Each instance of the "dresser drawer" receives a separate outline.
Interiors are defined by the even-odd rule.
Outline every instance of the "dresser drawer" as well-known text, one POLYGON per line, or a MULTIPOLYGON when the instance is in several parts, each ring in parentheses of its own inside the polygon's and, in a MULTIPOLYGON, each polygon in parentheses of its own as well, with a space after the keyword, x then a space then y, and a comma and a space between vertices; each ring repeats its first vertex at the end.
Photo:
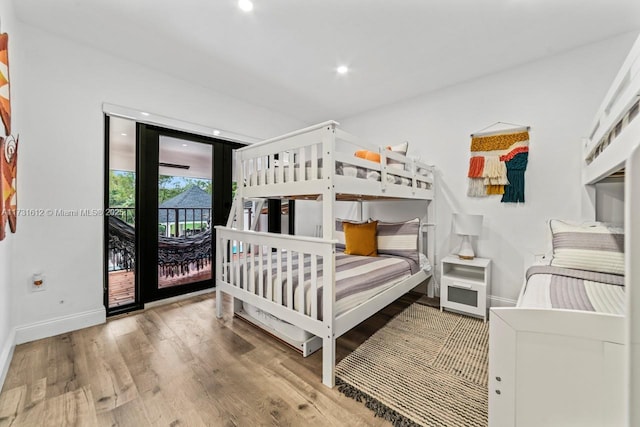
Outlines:
POLYGON ((441 289, 441 306, 443 307, 465 312, 485 317, 486 305, 486 287, 483 283, 473 282, 445 277, 442 278, 441 289))

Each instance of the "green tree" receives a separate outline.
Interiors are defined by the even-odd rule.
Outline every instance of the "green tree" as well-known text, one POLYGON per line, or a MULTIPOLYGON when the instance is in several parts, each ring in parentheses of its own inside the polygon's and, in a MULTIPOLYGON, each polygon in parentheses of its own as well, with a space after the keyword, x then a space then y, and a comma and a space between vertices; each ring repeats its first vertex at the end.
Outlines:
POLYGON ((174 176, 159 175, 159 191, 158 195, 159 199, 159 203, 163 203, 163 202, 176 196, 185 190, 184 186, 180 184, 180 181, 174 180, 174 176))
POLYGON ((212 194, 212 180, 192 178, 187 178, 161 175, 159 178, 159 203, 162 203, 167 200, 172 198, 194 186, 197 186, 209 194, 212 194))
POLYGON ((122 171, 110 170, 109 173, 109 207, 135 207, 135 173, 122 171))
POLYGON ((192 186, 196 186, 200 188, 209 194, 212 194, 212 180, 199 179, 189 178, 185 178, 184 180, 186 184, 184 188, 185 188, 185 190, 191 187, 192 186))
MULTIPOLYGON (((135 189, 136 177, 134 172, 110 170, 109 175, 109 207, 135 207, 135 189)), ((160 175, 158 184, 159 198, 159 204, 178 195, 193 186, 197 186, 209 194, 212 194, 212 180, 176 177, 174 176, 160 175)))

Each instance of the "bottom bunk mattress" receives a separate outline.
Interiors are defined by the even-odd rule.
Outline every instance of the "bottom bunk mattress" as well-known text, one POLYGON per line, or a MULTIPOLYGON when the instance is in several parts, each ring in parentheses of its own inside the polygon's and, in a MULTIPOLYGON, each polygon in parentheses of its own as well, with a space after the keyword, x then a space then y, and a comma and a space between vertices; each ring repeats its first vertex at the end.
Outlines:
MULTIPOLYGON (((415 261, 409 258, 387 255, 380 255, 376 257, 349 255, 340 252, 335 254, 335 297, 334 316, 337 316, 361 304, 379 293, 418 272, 420 268, 415 261)), ((251 262, 247 263, 248 291, 259 295, 258 289, 262 281, 262 296, 272 301, 282 301, 282 305, 288 305, 287 295, 288 279, 290 275, 293 288, 293 309, 300 310, 301 299, 300 292, 304 291, 304 313, 311 315, 312 293, 311 281, 313 276, 311 270, 311 258, 307 254, 304 258, 303 286, 299 286, 300 273, 298 256, 292 256, 291 273, 289 274, 288 256, 282 255, 282 267, 279 284, 277 269, 277 257, 275 253, 271 256, 271 272, 269 273, 269 263, 268 256, 263 256, 261 269, 258 260, 254 260, 255 269, 251 267, 251 262)), ((318 281, 317 298, 317 307, 318 319, 322 319, 322 293, 324 284, 322 258, 317 258, 316 275, 318 281)), ((233 283, 237 286, 243 282, 244 269, 242 265, 237 273, 233 283)))
POLYGON ((532 266, 527 270, 525 288, 518 302, 518 307, 525 308, 533 308, 578 310, 620 315, 624 314, 625 297, 624 284, 624 276, 597 272, 556 267, 555 266, 532 266))

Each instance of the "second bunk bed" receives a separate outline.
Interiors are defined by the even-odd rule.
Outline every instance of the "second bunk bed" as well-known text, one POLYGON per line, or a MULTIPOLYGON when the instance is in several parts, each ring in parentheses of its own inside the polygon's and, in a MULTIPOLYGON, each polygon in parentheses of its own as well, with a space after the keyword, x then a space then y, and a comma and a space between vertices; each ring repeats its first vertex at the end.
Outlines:
POLYGON ((640 39, 638 38, 609 89, 584 142, 584 159, 582 171, 585 199, 582 224, 555 220, 549 222, 553 255, 547 263, 530 268, 516 306, 491 308, 489 347, 489 422, 490 426, 521 427, 546 425, 613 426, 640 426, 640 411, 637 404, 640 393, 640 331, 638 319, 638 256, 640 245, 637 209, 640 205, 638 186, 640 162, 640 39), (624 177, 624 225, 622 229, 600 221, 597 215, 597 185, 611 177, 624 177))
POLYGON ((406 143, 398 146, 376 147, 365 143, 340 129, 337 122, 330 121, 245 147, 236 152, 237 190, 228 225, 216 227, 216 310, 218 318, 222 316, 223 293, 231 296, 234 312, 258 318, 258 324, 277 336, 278 332, 269 327, 270 318, 290 327, 289 336, 297 334, 304 354, 323 347, 323 384, 334 387, 336 339, 349 330, 429 278, 431 274, 425 266, 425 260, 433 265, 433 233, 426 232, 427 256, 421 255, 423 233, 433 221, 434 176, 433 167, 406 156, 406 143), (321 238, 254 231, 245 225, 244 208, 246 200, 273 199, 316 200, 322 211, 321 238), (364 218, 344 222, 336 218, 336 201, 412 200, 425 202, 427 223, 418 218, 402 222, 370 221, 364 218), (375 232, 379 256, 345 254, 345 232, 363 233, 365 241, 375 232))

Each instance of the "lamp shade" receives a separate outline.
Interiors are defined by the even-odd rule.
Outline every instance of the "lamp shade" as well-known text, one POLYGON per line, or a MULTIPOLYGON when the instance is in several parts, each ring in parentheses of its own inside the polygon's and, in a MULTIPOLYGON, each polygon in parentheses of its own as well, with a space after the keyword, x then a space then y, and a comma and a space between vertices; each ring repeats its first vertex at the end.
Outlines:
POLYGON ((481 234, 482 229, 483 215, 475 215, 458 213, 454 213, 453 216, 454 232, 459 235, 477 236, 481 234))

